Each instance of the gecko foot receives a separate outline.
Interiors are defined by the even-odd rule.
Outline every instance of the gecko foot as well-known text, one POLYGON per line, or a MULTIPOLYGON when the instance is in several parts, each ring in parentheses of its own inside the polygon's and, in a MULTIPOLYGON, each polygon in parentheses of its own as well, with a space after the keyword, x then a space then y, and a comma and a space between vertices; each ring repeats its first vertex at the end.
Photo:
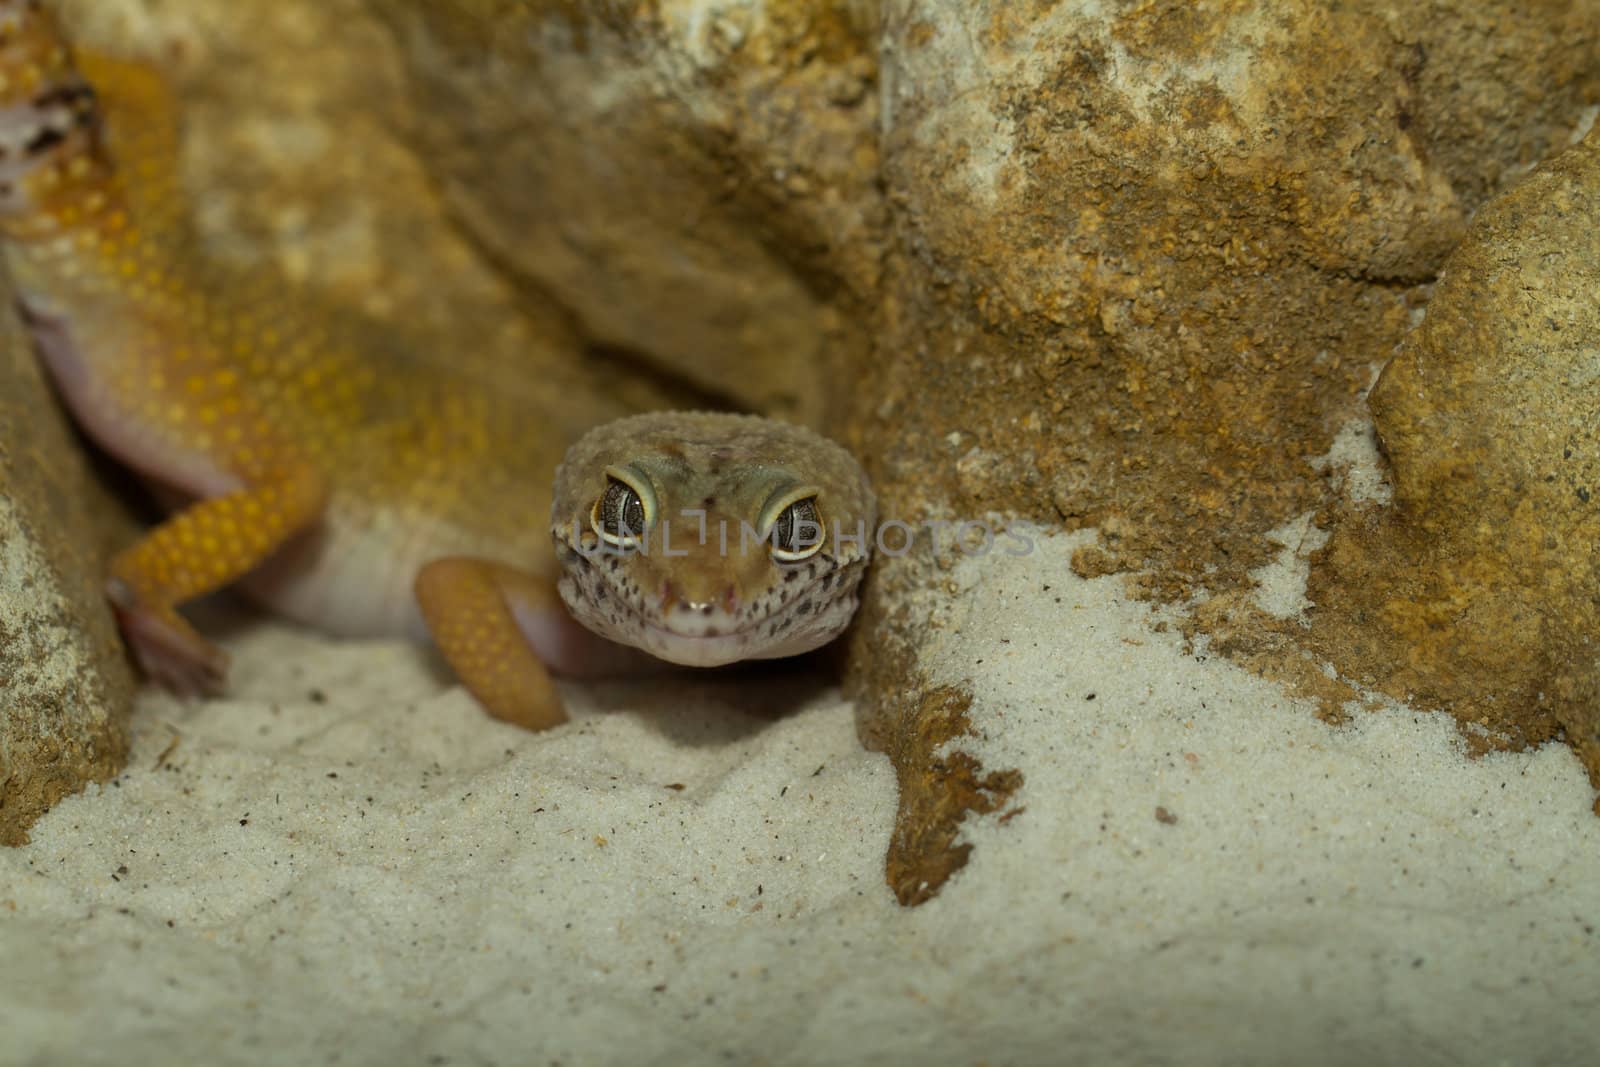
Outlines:
POLYGON ((202 637, 172 609, 154 609, 140 603, 124 583, 113 579, 107 586, 107 594, 115 610, 120 629, 143 673, 153 682, 183 698, 219 696, 224 689, 229 663, 227 655, 202 637))

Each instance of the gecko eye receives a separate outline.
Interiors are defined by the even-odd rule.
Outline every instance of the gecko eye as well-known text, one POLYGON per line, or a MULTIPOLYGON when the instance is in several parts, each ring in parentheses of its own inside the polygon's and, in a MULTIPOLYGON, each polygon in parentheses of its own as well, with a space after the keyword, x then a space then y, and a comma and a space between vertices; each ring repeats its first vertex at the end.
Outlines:
POLYGON ((819 552, 824 542, 824 528, 818 511, 815 490, 800 490, 808 494, 795 499, 796 493, 788 494, 778 502, 782 509, 768 508, 769 514, 776 510, 776 517, 772 519, 763 538, 771 543, 771 555, 781 562, 798 562, 809 558, 819 552))
POLYGON ((650 527, 654 509, 652 495, 620 476, 620 472, 607 469, 608 485, 591 509, 591 526, 595 533, 607 543, 616 547, 635 548, 642 544, 650 527))

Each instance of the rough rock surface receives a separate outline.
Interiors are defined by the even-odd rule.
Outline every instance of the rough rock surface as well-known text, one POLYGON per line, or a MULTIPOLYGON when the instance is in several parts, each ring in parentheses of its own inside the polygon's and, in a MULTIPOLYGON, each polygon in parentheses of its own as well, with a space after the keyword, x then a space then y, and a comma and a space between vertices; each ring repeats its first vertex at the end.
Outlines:
MULTIPOLYGON (((1079 552, 1080 574, 1135 570, 1148 591, 1163 599, 1244 593, 1272 550, 1265 533, 1327 502, 1329 479, 1312 462, 1359 411, 1362 392, 1404 331, 1471 214, 1487 197, 1564 143, 1600 95, 1600 4, 1154 3, 1050 5, 924 1, 883 5, 883 159, 894 229, 876 362, 854 409, 855 441, 874 464, 885 515, 976 519, 995 511, 1101 530, 1100 545, 1079 552)), ((944 572, 933 549, 875 568, 853 660, 858 687, 885 715, 874 728, 897 759, 905 789, 963 790, 980 811, 994 801, 937 771, 952 744, 925 708, 914 656, 944 572)), ((1254 654, 1281 636, 1265 629, 1233 637, 1236 654, 1254 654)), ((950 811, 910 799, 904 811, 950 811)), ((924 852, 934 875, 950 864, 924 852)))
POLYGON ((1441 707, 1487 732, 1483 742, 1520 746, 1565 736, 1600 787, 1600 571, 1600 408, 1600 134, 1592 134, 1483 209, 1464 244, 1449 258, 1424 322, 1407 339, 1371 392, 1373 418, 1392 469, 1394 506, 1345 517, 1323 553, 1309 590, 1318 650, 1353 679, 1426 706, 1441 707))
POLYGON ((980 515, 991 509, 1108 528, 1105 566, 1159 566, 1161 585, 1226 585, 1259 561, 1244 545, 1321 498, 1324 487, 1305 459, 1322 453, 1407 325, 1410 308, 1491 188, 1559 147, 1600 92, 1600 44, 1591 28, 1600 5, 1481 4, 1460 19, 1453 3, 1420 5, 1261 3, 1121 5, 1111 19, 1097 5, 889 4, 884 30, 885 180, 895 207, 897 252, 876 372, 857 409, 890 490, 980 515), (1462 129, 1495 130, 1465 145, 1462 129))
POLYGON ((0 844, 25 843, 28 826, 62 796, 118 772, 126 752, 125 720, 132 693, 131 676, 101 589, 111 505, 94 480, 36 366, 31 348, 11 311, 10 292, 0 287, 0 844))
POLYGON ((851 315, 876 289, 882 204, 877 187, 875 60, 859 3, 749 3, 744 0, 667 0, 661 3, 469 0, 371 4, 393 26, 412 80, 417 145, 451 209, 495 262, 575 315, 586 338, 634 364, 681 378, 723 403, 815 422, 822 418, 829 385, 850 386, 825 372, 864 354, 865 333, 851 315))

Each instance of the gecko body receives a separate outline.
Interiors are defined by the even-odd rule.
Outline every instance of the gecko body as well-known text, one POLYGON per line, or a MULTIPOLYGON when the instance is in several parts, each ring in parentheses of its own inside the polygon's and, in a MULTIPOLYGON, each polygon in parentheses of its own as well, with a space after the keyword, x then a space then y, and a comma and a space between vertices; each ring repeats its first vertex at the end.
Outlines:
POLYGON ((107 590, 129 644, 149 676, 181 692, 215 692, 228 662, 177 610, 185 602, 233 583, 277 612, 340 635, 429 638, 490 714, 536 729, 565 719, 549 673, 603 673, 641 659, 634 650, 697 666, 800 652, 826 641, 847 623, 869 545, 849 538, 801 545, 796 528, 871 526, 873 497, 859 466, 841 448, 805 429, 743 415, 660 413, 589 428, 579 411, 541 410, 337 317, 310 312, 311 301, 270 277, 230 278, 205 265, 189 238, 173 171, 170 105, 158 76, 138 65, 74 57, 51 12, 35 0, 0 0, 0 237, 18 306, 60 395, 86 433, 172 504, 171 515, 111 562, 107 590), (649 543, 684 507, 757 532, 756 543, 649 543))

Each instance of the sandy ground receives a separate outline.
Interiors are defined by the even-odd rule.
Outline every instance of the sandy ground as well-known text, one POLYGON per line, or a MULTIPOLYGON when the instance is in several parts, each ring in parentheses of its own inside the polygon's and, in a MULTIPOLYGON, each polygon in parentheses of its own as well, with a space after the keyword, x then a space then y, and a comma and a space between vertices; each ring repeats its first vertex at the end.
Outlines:
MULTIPOLYGON (((1271 686, 1151 628, 1159 616, 1122 598, 1118 580, 1073 577, 1064 537, 1023 558, 966 559, 955 576, 967 589, 923 660, 936 679, 973 681, 978 752, 990 768, 1022 768, 1021 815, 973 828, 974 862, 922 909, 898 909, 881 879, 896 794, 887 760, 859 748, 849 705, 800 678, 569 688, 577 722, 537 737, 490 722, 417 651, 400 644, 336 644, 268 623, 234 634, 235 697, 185 708, 153 693, 142 701, 133 763, 118 782, 64 802, 36 827, 33 845, 0 853, 0 1047, 5 1063, 824 1064, 1247 1063, 1576 1064, 1600 1057, 1600 821, 1588 811, 1595 795, 1565 747, 1470 761, 1449 721, 1394 708, 1333 729, 1271 686)), ((1292 590, 1263 594, 1292 612, 1292 590)), ((1289 559, 1272 582, 1298 580, 1289 559)))

